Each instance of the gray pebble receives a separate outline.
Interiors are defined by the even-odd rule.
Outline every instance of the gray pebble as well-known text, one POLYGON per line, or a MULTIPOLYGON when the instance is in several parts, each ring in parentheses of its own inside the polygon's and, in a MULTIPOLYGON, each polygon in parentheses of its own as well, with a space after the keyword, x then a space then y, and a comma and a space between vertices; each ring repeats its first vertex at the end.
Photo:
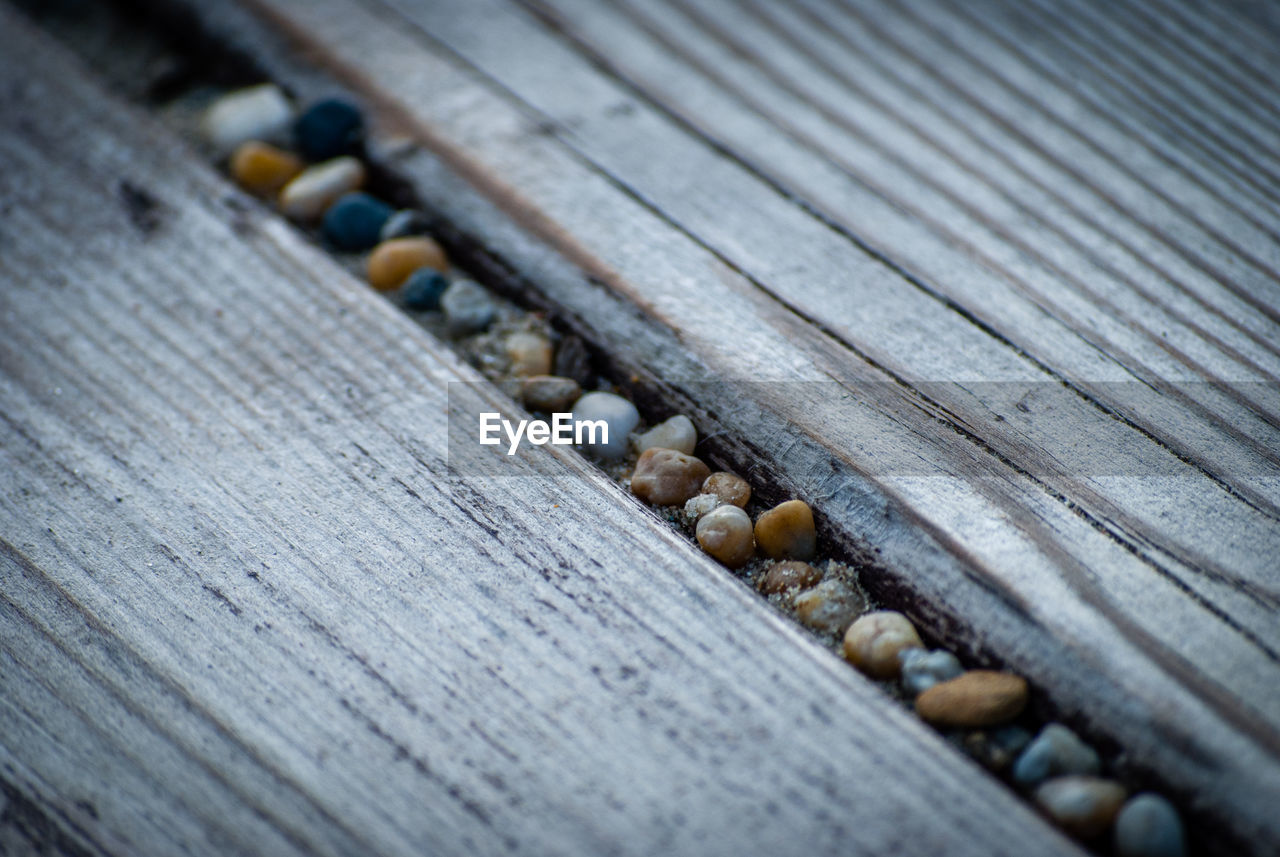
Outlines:
POLYGON ((1115 850, 1118 857, 1185 857, 1186 849, 1183 827, 1177 811, 1165 798, 1153 793, 1142 793, 1131 798, 1121 810, 1115 822, 1114 834, 1115 850))
POLYGON ((393 213, 383 226, 380 233, 380 241, 386 241, 394 238, 418 235, 429 235, 430 222, 425 214, 415 209, 403 209, 393 213))
POLYGON ((601 436, 597 434, 595 443, 584 442, 580 449, 597 458, 608 461, 620 460, 626 455, 629 435, 640 421, 639 413, 633 404, 625 398, 607 392, 591 392, 581 397, 574 406, 573 419, 576 434, 578 423, 585 420, 596 421, 602 420, 608 425, 607 442, 600 442, 601 436))
POLYGON ((943 650, 906 649, 899 653, 903 687, 910 695, 918 695, 937 683, 957 677, 963 672, 963 668, 956 656, 949 651, 943 650))
POLYGON ((549 413, 560 412, 572 406, 581 394, 580 386, 572 379, 555 376, 543 375, 523 379, 521 390, 521 397, 526 407, 536 411, 541 411, 549 413))
POLYGON ((444 313, 450 335, 460 336, 484 330, 496 317, 496 306, 489 294, 483 287, 471 280, 460 279, 452 283, 441 298, 441 307, 444 313))
POLYGON ((1052 723, 1045 726, 1034 740, 1018 758, 1012 769, 1013 780, 1023 786, 1034 786, 1050 777, 1070 774, 1095 775, 1101 770, 1100 760, 1096 751, 1085 743, 1069 729, 1061 724, 1052 723))

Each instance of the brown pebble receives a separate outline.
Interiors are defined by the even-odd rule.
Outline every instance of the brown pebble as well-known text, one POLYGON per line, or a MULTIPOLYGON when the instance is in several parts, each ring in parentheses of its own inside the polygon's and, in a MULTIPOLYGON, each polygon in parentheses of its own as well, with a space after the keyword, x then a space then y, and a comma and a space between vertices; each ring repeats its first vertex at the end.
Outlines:
POLYGON ((738 568, 750 561, 754 554, 754 543, 753 530, 750 518, 743 510, 735 506, 721 506, 701 517, 696 528, 696 538, 703 550, 729 568, 738 568))
POLYGON ((806 626, 820 633, 837 636, 844 632, 867 607, 866 599, 861 593, 840 579, 829 579, 808 590, 796 595, 793 604, 797 618, 806 626))
POLYGON ((537 375, 523 379, 521 386, 521 397, 526 407, 532 410, 550 413, 567 411, 581 395, 581 389, 578 383, 572 379, 550 375, 537 375))
POLYGON ((843 642, 843 651, 845 658, 866 675, 879 679, 890 679, 899 675, 901 667, 900 654, 904 650, 924 647, 914 626, 906 616, 896 611, 877 611, 861 617, 849 627, 843 642))
POLYGON ((802 500, 792 500, 783 503, 761 514, 755 525, 755 539, 762 552, 769 558, 811 560, 816 552, 816 533, 811 508, 802 500))
POLYGON ((275 194, 304 169, 304 162, 294 154, 259 141, 248 141, 239 146, 231 157, 230 170, 233 179, 244 189, 258 196, 269 196, 275 194))
POLYGON ((391 239, 380 243, 370 254, 367 264, 367 276, 370 284, 379 291, 388 291, 399 287, 416 270, 427 267, 443 272, 448 270, 448 260, 443 250, 437 242, 426 236, 411 236, 391 239))
POLYGON ((646 502, 656 505, 672 505, 683 504, 689 499, 697 495, 710 471, 706 464, 697 458, 672 449, 652 448, 640 455, 631 480, 631 489, 634 494, 646 502))
POLYGON ((1063 830, 1083 840, 1097 836, 1108 829, 1118 814, 1127 796, 1126 790, 1117 782, 1093 776, 1071 775, 1048 780, 1035 790, 1035 802, 1063 830))
POLYGON ((956 678, 932 686, 917 697, 915 705, 918 714, 927 721, 939 726, 972 727, 992 726, 1009 721, 1021 713, 1027 703, 1028 687, 1025 679, 1008 673, 977 670, 967 672, 956 678))
POLYGON ((509 369, 511 374, 518 377, 543 376, 549 375, 552 369, 553 348, 550 342, 543 334, 527 331, 518 331, 508 336, 504 343, 504 349, 510 363, 509 369))
POLYGON ((806 562, 791 560, 775 562, 760 579, 758 585, 759 590, 766 594, 777 594, 789 589, 804 589, 814 586, 822 580, 822 572, 806 562))
POLYGON ((702 492, 717 495, 723 503, 734 505, 741 508, 745 507, 751 496, 751 487, 745 479, 732 473, 722 471, 713 473, 707 479, 702 487, 702 492))

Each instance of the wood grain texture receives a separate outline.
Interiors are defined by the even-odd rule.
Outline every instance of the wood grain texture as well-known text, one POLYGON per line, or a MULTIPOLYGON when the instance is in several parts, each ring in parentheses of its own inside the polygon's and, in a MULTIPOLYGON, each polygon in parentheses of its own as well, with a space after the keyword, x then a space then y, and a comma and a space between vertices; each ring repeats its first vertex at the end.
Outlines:
POLYGON ((72 58, 0 7, 0 29, 18 37, 0 58, 3 221, 0 281, 0 773, 5 801, 0 845, 59 854, 597 854, 890 853, 907 847, 970 855, 1078 852, 1016 799, 827 652, 816 647, 591 467, 569 453, 528 456, 517 478, 467 478, 468 447, 446 449, 446 417, 457 396, 502 408, 484 388, 452 385, 478 376, 284 224, 213 175, 185 145, 85 80, 72 58))
MULTIPOLYGON (((664 4, 508 3, 315 2, 304 10, 266 1, 249 5, 380 108, 382 121, 428 146, 402 163, 434 206, 486 241, 573 323, 618 347, 620 362, 689 410, 729 459, 751 463, 819 507, 831 537, 874 548, 888 588, 910 597, 917 616, 965 649, 994 654, 1036 680, 1062 713, 1122 746, 1135 770, 1155 771, 1197 811, 1255 844, 1276 835, 1269 807, 1280 786, 1277 679, 1276 464, 1274 320, 1255 310, 1269 305, 1263 237, 1227 198, 1205 208, 1207 191, 1142 149, 1131 165, 1092 138, 1103 124, 1061 129, 1062 94, 1042 79, 1020 100, 968 66, 921 70, 954 55, 932 41, 913 68, 901 46, 879 61, 915 85, 841 66, 896 45, 887 36, 847 49, 860 8, 664 4), (973 104, 969 127, 1004 136, 980 145, 937 105, 973 104), (769 390, 698 384, 706 376, 782 380, 769 390), (811 396, 814 379, 842 386, 845 397, 811 396), (921 96, 927 81, 977 93, 921 96), (1082 186, 1072 173, 1106 168, 1105 178, 1082 186), (895 91, 851 94, 849 80, 895 91), (1053 148, 1028 148, 1026 138, 1052 139, 1053 148), (824 81, 820 97, 799 88, 824 81)), ((879 29, 919 26, 880 10, 879 29)))

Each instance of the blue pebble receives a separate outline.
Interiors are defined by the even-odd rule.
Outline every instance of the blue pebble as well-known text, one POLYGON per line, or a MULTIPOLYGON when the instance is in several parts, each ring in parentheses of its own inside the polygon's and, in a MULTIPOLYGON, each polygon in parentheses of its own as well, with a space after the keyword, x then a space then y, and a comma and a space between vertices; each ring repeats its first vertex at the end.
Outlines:
POLYGON ((443 274, 431 268, 422 268, 412 274, 402 287, 401 298, 406 307, 416 310, 436 310, 440 308, 441 297, 449 286, 449 282, 443 274))
POLYGON ((323 161, 349 153, 358 146, 364 134, 364 121, 360 110, 348 102, 334 97, 315 103, 301 114, 294 122, 294 136, 297 147, 304 157, 312 161, 323 161))
POLYGON ((378 244, 382 228, 393 212, 390 206, 363 192, 352 192, 342 196, 329 207, 324 216, 321 227, 324 238, 336 249, 344 251, 364 251, 378 244))
POLYGON ((1131 798, 1118 815, 1114 828, 1115 853, 1121 857, 1185 857, 1186 849, 1185 837, 1182 824, 1176 809, 1165 798, 1152 793, 1144 793, 1131 798))

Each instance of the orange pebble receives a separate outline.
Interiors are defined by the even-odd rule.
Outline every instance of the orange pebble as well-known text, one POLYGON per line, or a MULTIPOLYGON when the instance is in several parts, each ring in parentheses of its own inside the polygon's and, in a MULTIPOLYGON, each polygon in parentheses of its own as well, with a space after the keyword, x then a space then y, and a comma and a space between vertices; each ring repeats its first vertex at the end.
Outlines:
POLYGON ((239 146, 231 157, 230 170, 233 178, 240 186, 251 193, 262 196, 274 194, 303 170, 304 165, 301 159, 289 152, 259 141, 248 141, 239 146))
POLYGON ((380 291, 388 291, 397 288, 415 271, 426 266, 444 272, 448 271, 448 260, 441 246, 431 238, 422 236, 411 236, 391 239, 380 243, 370 254, 367 265, 367 275, 370 284, 380 291))

